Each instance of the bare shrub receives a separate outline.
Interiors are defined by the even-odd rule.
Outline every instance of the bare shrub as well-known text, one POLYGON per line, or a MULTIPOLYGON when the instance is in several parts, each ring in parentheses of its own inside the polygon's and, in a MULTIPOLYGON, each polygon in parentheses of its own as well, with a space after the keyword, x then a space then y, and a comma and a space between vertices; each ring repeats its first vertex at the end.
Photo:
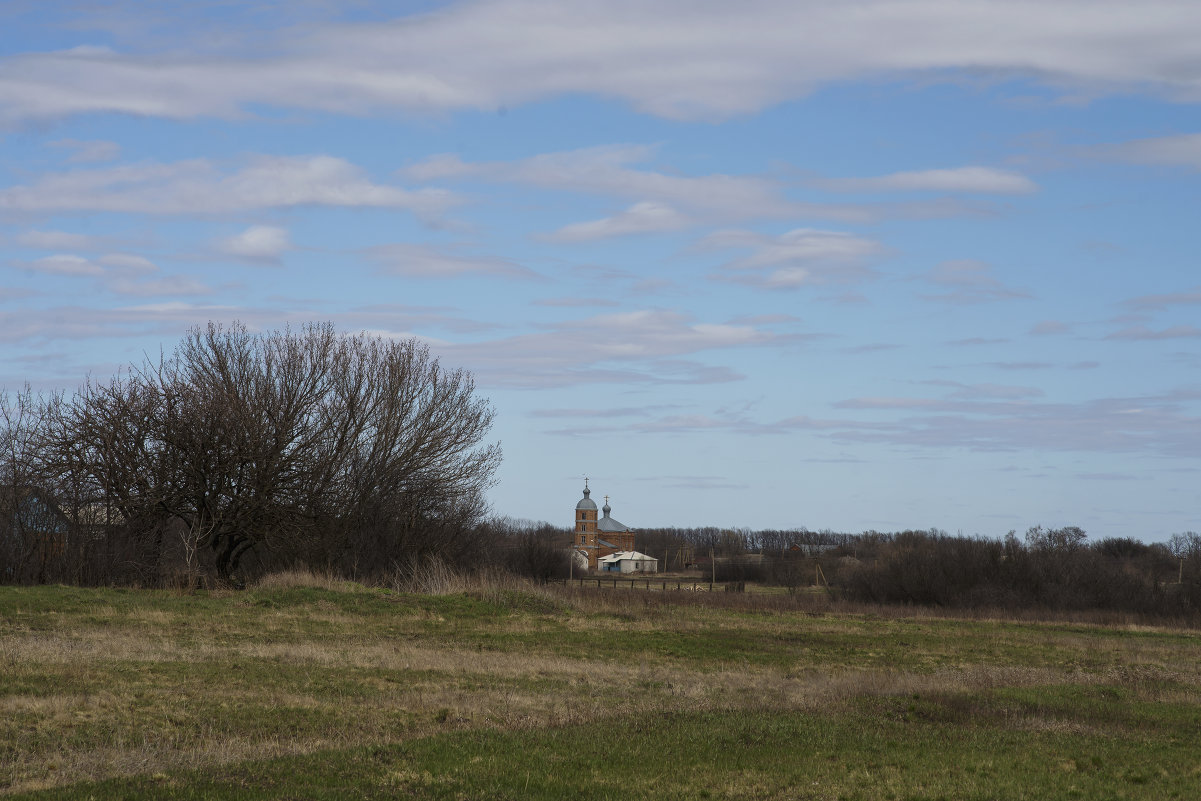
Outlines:
POLYGON ((488 551, 491 562, 519 576, 543 583, 568 578, 571 573, 569 544, 571 539, 570 530, 546 523, 502 517, 487 520, 480 527, 480 546, 488 551))

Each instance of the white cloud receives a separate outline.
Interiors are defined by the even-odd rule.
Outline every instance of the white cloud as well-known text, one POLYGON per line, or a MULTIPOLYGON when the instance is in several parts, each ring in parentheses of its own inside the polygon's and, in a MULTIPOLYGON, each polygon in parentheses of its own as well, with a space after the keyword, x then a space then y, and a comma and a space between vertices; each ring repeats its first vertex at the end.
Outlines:
POLYGON ((147 259, 136 255, 120 253, 114 253, 92 260, 73 254, 57 254, 25 262, 16 262, 17 266, 28 271, 49 275, 95 277, 126 276, 158 271, 157 267, 147 259))
POLYGON ((1201 329, 1196 326, 1180 324, 1172 326, 1159 330, 1154 330, 1144 326, 1133 326, 1122 329, 1107 336, 1106 339, 1121 340, 1160 340, 1186 338, 1201 338, 1201 329))
POLYGON ((965 346, 969 347, 986 346, 1009 343, 1010 339, 1004 338, 969 337, 969 338, 950 340, 945 343, 954 346, 965 346))
POLYGON ((799 431, 819 432, 847 427, 845 421, 816 419, 803 415, 767 422, 756 421, 744 414, 720 409, 712 414, 697 413, 667 415, 625 426, 594 426, 581 432, 580 427, 549 432, 556 434, 663 434, 673 435, 723 431, 750 436, 780 436, 799 431))
POLYGON ((733 324, 766 325, 776 325, 801 323, 803 321, 794 315, 781 313, 741 315, 728 321, 733 324))
POLYGON ((1165 394, 1134 398, 1106 398, 1075 403, 1043 403, 1022 399, 1007 400, 958 398, 856 398, 836 403, 837 408, 852 410, 895 410, 909 415, 884 423, 843 420, 831 434, 835 440, 937 448, 958 447, 982 451, 1017 450, 1028 452, 1067 451, 1125 453, 1142 451, 1194 458, 1201 445, 1201 418, 1185 413, 1182 402, 1191 399, 1186 393, 1170 392, 1165 394))
POLYGON ((1032 296, 1027 292, 1006 287, 992 275, 992 266, 982 261, 964 259, 942 262, 926 274, 924 278, 933 284, 950 288, 950 292, 934 295, 924 295, 928 299, 957 304, 971 304, 998 300, 1017 299, 1026 299, 1032 296))
POLYGON ((24 247, 41 250, 98 250, 109 246, 107 238, 60 231, 48 231, 33 230, 19 233, 15 238, 16 243, 24 247))
POLYGON ((127 275, 132 274, 152 273, 157 271, 158 267, 147 258, 132 254, 120 253, 106 254, 99 259, 99 263, 115 272, 127 275))
POLYGON ((161 276, 158 266, 143 256, 125 253, 109 253, 93 260, 73 254, 57 254, 25 262, 12 262, 16 266, 26 271, 50 276, 94 279, 99 287, 119 295, 154 296, 168 296, 208 294, 212 290, 195 280, 185 276, 161 276))
POLYGON ((793 230, 779 236, 770 236, 746 230, 724 230, 707 236, 698 244, 701 249, 721 250, 728 249, 750 250, 749 255, 724 264, 717 277, 772 288, 782 288, 852 282, 868 279, 873 273, 864 263, 884 252, 879 243, 847 233, 803 228, 793 230))
POLYGON ((990 383, 967 384, 962 382, 942 380, 931 380, 922 382, 928 385, 947 387, 952 390, 947 397, 957 400, 986 400, 990 399, 1011 400, 1019 400, 1025 398, 1040 397, 1045 394, 1042 390, 1036 387, 1005 385, 990 383))
POLYGON ((858 410, 899 409, 933 408, 944 406, 944 401, 935 399, 900 397, 879 397, 873 396, 848 399, 834 403, 835 408, 858 410))
POLYGON ((717 174, 694 176, 671 174, 633 167, 654 157, 657 148, 641 145, 611 145, 542 154, 511 162, 463 162, 455 155, 439 155, 406 169, 403 173, 413 180, 424 181, 471 178, 531 185, 546 189, 629 198, 639 203, 627 213, 627 224, 637 217, 644 219, 655 211, 662 215, 680 214, 680 210, 707 218, 732 219, 767 216, 786 217, 813 210, 811 205, 794 203, 784 198, 777 183, 766 178, 717 174))
POLYGON ((120 146, 115 142, 100 140, 86 140, 62 139, 49 143, 50 146, 68 149, 74 151, 66 161, 74 163, 82 163, 112 161, 119 157, 121 150, 120 146))
POLYGON ((952 81, 963 75, 1021 76, 1080 92, 1150 91, 1186 101, 1201 100, 1201 76, 1194 67, 1201 20, 1190 2, 1150 0, 1134 4, 1120 0, 1016 0, 1004 3, 951 0, 818 0, 802 3, 774 0, 721 3, 554 0, 482 0, 397 19, 333 25, 280 25, 280 33, 215 41, 198 25, 192 42, 173 36, 170 52, 121 53, 95 47, 11 56, 0 62, 0 123, 99 111, 163 117, 240 116, 258 104, 362 114, 390 110, 491 109, 580 92, 624 100, 643 112, 671 118, 711 119, 752 112, 808 93, 827 83, 894 75, 952 81))
POLYGON ((667 204, 651 201, 644 201, 634 205, 617 215, 592 221, 569 224, 546 238, 562 242, 583 242, 625 235, 675 231, 689 226, 691 221, 667 204))
POLYGON ((1105 159, 1142 164, 1189 167, 1195 169, 1201 169, 1201 133, 1194 133, 1173 136, 1141 139, 1113 145, 1106 145, 1088 149, 1087 152, 1105 159))
POLYGON ((536 273, 515 263, 492 257, 467 255, 454 248, 449 249, 410 243, 397 243, 373 247, 366 251, 370 259, 375 262, 381 272, 392 275, 429 278, 452 278, 468 275, 490 275, 521 278, 535 278, 536 273))
MULTIPOLYGON (((10 312, 0 312, 0 342, 54 341, 88 339, 108 339, 153 333, 170 338, 179 336, 188 326, 202 324, 210 320, 241 320, 250 324, 263 316, 254 310, 227 306, 189 304, 181 302, 166 303, 107 309, 73 306, 21 309, 10 312)), ((273 322, 287 320, 278 314, 271 318, 273 322)))
MULTIPOLYGON (((289 324, 297 325, 319 319, 330 319, 330 315, 310 307, 276 308, 193 302, 172 299, 151 303, 142 303, 107 309, 73 306, 19 309, 9 312, 0 311, 0 342, 44 340, 108 339, 151 334, 155 341, 171 342, 191 326, 205 324, 209 321, 225 322, 239 320, 253 330, 267 330, 289 324)), ((332 317, 342 330, 388 332, 392 336, 405 336, 401 332, 415 327, 434 326, 458 332, 478 332, 492 327, 476 320, 448 314, 446 308, 390 305, 377 305, 358 308, 332 317)), ((143 282, 126 293, 133 296, 187 294, 187 280, 168 277, 160 281, 143 282)), ((443 344, 423 336, 433 344, 443 344)))
POLYGON ((190 277, 179 275, 174 275, 161 278, 145 280, 117 279, 110 282, 107 287, 115 293, 128 296, 141 297, 174 297, 207 295, 212 293, 212 288, 190 277))
POLYGON ((926 192, 930 191, 947 192, 1007 194, 1022 194, 1036 191, 1038 187, 1034 182, 1024 176, 1014 172, 985 167, 970 166, 960 168, 902 172, 876 177, 826 179, 812 182, 817 186, 838 191, 863 192, 926 192))
POLYGON ((1036 336, 1047 336, 1065 334, 1071 332, 1071 326, 1061 321, 1053 320, 1045 320, 1039 322, 1030 328, 1029 333, 1036 336))
POLYGON ((871 343, 862 345, 842 348, 841 352, 852 354, 866 354, 900 350, 904 346, 894 343, 871 343))
POLYGON ((472 317, 465 317, 452 307, 436 306, 414 306, 398 304, 375 304, 356 308, 337 317, 349 330, 368 329, 409 330, 435 328, 461 333, 475 333, 496 329, 498 325, 472 317))
POLYGON ((194 278, 183 275, 163 275, 156 264, 144 257, 132 254, 116 253, 105 255, 97 260, 108 269, 104 277, 104 287, 115 294, 143 297, 176 297, 206 295, 212 293, 212 289, 194 278))
POLYGON ((105 271, 103 267, 83 257, 72 254, 57 254, 36 259, 32 261, 18 263, 19 267, 28 271, 47 275, 66 276, 87 276, 96 277, 104 275, 105 271))
POLYGON ((1137 297, 1127 301, 1125 305, 1138 309, 1159 310, 1178 305, 1201 305, 1201 287, 1194 289, 1172 293, 1156 294, 1137 297))
POLYGON ((30 185, 0 188, 0 212, 46 213, 69 212, 119 212, 153 214, 218 214, 309 205, 402 208, 420 215, 437 215, 453 202, 453 195, 444 189, 424 189, 413 191, 372 182, 362 169, 344 160, 329 156, 280 157, 258 156, 236 171, 224 172, 207 160, 197 159, 166 164, 146 163, 46 174, 30 185))
POLYGON ((988 362, 988 366, 1003 370, 1016 371, 1045 370, 1052 369, 1056 367, 1055 363, 1036 361, 1015 361, 1011 362, 988 362))
POLYGON ((1098 480, 1101 481, 1115 481, 1126 482, 1142 480, 1147 480, 1147 476, 1136 475, 1125 473, 1105 472, 1107 473, 1079 473, 1075 474, 1076 478, 1088 481, 1098 480))
POLYGON ((20 300, 34 296, 36 294, 33 290, 25 288, 17 288, 0 285, 0 305, 8 304, 20 300))
POLYGON ((561 297, 535 300, 531 304, 538 306, 568 308, 611 307, 619 305, 617 301, 604 298, 582 297, 561 297))
MULTIPOLYGON (((329 314, 307 305, 282 308, 192 302, 170 299, 105 309, 77 306, 61 306, 46 308, 19 308, 13 311, 0 311, 0 342, 18 342, 89 339, 110 339, 131 336, 152 336, 152 341, 169 342, 178 338, 188 327, 213 322, 241 321, 252 330, 265 330, 330 318, 329 314)), ((382 304, 357 308, 332 317, 343 331, 365 330, 397 333, 411 328, 433 326, 459 332, 479 332, 493 327, 473 319, 453 315, 445 307, 402 306, 382 304)), ((127 293, 132 296, 189 294, 187 280, 168 277, 158 281, 140 282, 127 293)), ((434 345, 439 343, 424 337, 434 345)))
POLYGON ((605 418, 643 416, 667 408, 671 408, 671 405, 653 405, 638 407, 612 407, 589 409, 567 408, 534 409, 528 415, 537 418, 605 418))
POLYGON ((448 346, 444 352, 460 363, 465 363, 487 382, 523 386, 552 386, 591 383, 708 383, 734 380, 739 376, 728 368, 709 366, 680 358, 707 351, 769 345, 785 338, 752 326, 697 322, 682 314, 663 310, 643 310, 603 315, 557 323, 538 333, 517 335, 484 342, 448 346))
POLYGON ((260 225, 250 227, 240 233, 222 240, 218 244, 218 250, 223 254, 248 261, 272 264, 278 264, 283 253, 292 248, 288 233, 284 228, 260 225))
POLYGON ((400 171, 408 179, 421 182, 474 180, 521 184, 557 191, 622 198, 634 201, 634 205, 614 217, 568 225, 545 238, 581 241, 625 234, 679 229, 694 224, 725 224, 752 219, 818 218, 858 224, 887 218, 924 219, 987 213, 986 209, 971 207, 954 198, 874 204, 819 203, 796 201, 786 196, 787 184, 771 176, 714 174, 688 175, 674 170, 644 166, 658 154, 655 146, 618 144, 541 154, 508 162, 465 162, 453 154, 436 155, 400 171))

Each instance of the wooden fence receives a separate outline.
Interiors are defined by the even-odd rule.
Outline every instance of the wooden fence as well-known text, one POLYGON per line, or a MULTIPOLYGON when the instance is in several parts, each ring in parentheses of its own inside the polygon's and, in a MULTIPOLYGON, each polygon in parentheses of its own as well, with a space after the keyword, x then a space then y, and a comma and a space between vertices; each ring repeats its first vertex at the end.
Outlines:
POLYGON ((720 590, 745 592, 746 588, 743 582, 716 583, 697 579, 665 579, 601 577, 592 576, 553 580, 553 583, 561 583, 567 586, 594 586, 598 588, 604 587, 669 591, 714 592, 716 587, 720 590))

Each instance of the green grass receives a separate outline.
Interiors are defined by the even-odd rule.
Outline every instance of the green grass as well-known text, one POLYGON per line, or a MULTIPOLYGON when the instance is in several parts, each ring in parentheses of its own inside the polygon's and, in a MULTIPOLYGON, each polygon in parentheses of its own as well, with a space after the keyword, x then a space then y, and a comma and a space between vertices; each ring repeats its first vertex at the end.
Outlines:
POLYGON ((425 597, 342 583, 336 587, 288 586, 231 593, 0 587, 0 794, 32 798, 820 798, 824 799, 1197 798, 1201 791, 1201 635, 1185 630, 807 612, 782 606, 732 608, 637 591, 620 594, 510 587, 425 597))
POLYGON ((1083 733, 992 725, 1005 712, 981 700, 953 696, 940 699, 912 699, 873 710, 848 710, 838 715, 747 711, 737 716, 715 713, 682 713, 551 730, 464 732, 431 736, 404 744, 318 752, 303 760, 288 758, 220 766, 215 770, 114 779, 28 796, 47 799, 155 797, 169 799, 368 798, 519 799, 727 798, 898 799, 1195 798, 1201 775, 1194 739, 1175 735, 1166 727, 1139 728, 1134 736, 1121 725, 1083 733))

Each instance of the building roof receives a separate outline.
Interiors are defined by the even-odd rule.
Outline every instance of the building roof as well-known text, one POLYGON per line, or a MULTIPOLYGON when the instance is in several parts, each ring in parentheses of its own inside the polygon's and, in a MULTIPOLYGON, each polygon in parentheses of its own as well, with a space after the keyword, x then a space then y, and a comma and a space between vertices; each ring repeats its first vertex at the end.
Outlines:
POLYGON ((608 563, 624 561, 628 560, 633 561, 653 561, 658 562, 658 559, 636 551, 623 551, 614 553, 599 559, 598 562, 608 563))
POLYGON ((606 515, 597 521, 597 531, 613 533, 626 532, 630 530, 627 526, 606 515))
POLYGON ((597 531, 614 533, 631 531, 629 527, 610 517, 611 508, 608 503, 606 495, 606 504, 602 507, 603 517, 597 523, 597 531))

